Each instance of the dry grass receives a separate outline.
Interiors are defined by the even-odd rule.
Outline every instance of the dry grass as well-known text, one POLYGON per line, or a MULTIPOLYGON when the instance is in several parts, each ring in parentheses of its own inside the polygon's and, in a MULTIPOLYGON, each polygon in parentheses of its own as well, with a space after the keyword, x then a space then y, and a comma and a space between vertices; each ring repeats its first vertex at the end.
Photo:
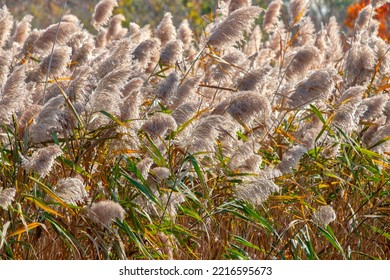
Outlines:
POLYGON ((96 34, 83 30, 74 17, 65 16, 61 22, 44 30, 26 30, 28 37, 13 36, 17 30, 5 6, 0 12, 0 60, 1 110, 0 175, 0 259, 389 259, 390 115, 389 85, 390 75, 389 45, 376 35, 376 23, 372 18, 347 39, 342 38, 334 18, 317 32, 306 13, 306 1, 294 1, 290 8, 273 1, 263 30, 253 25, 261 10, 241 1, 220 8, 216 21, 208 22, 203 34, 191 34, 186 21, 178 33, 168 13, 156 30, 131 23, 130 30, 117 24, 119 17, 110 17, 115 1, 102 1, 94 15, 104 15, 104 19, 94 18, 96 34), (280 18, 279 8, 290 11, 288 20, 280 18))

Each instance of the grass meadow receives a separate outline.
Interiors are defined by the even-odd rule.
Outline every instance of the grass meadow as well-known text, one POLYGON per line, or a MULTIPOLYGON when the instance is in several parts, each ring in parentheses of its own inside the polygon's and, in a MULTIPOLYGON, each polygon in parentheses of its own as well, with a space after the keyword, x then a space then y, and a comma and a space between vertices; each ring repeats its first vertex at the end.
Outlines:
POLYGON ((100 0, 90 16, 92 30, 86 30, 76 16, 65 12, 56 23, 39 30, 31 27, 32 15, 17 21, 5 5, 0 11, 0 260, 38 259, 173 259, 177 260, 250 259, 323 259, 390 259, 390 66, 389 41, 378 36, 378 21, 374 18, 376 9, 390 1, 373 1, 360 12, 349 35, 340 31, 342 23, 333 16, 318 29, 308 15, 310 0, 272 1, 266 9, 251 5, 251 1, 220 1, 218 8, 202 18, 204 28, 190 26, 186 19, 176 26, 168 10, 158 25, 121 24, 127 20, 123 15, 113 13, 117 0, 100 0))

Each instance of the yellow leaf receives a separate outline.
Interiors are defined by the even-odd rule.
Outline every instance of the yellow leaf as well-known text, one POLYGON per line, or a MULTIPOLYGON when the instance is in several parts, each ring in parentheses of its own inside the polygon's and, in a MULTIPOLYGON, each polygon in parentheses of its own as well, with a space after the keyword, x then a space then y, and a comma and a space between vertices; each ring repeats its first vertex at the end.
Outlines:
POLYGON ((12 237, 13 236, 18 235, 27 231, 35 228, 39 226, 45 227, 44 226, 44 225, 40 223, 36 222, 34 222, 29 224, 25 227, 23 227, 17 230, 9 235, 8 236, 8 237, 12 237))
POLYGON ((47 212, 61 217, 64 218, 64 216, 53 209, 49 207, 42 202, 38 200, 33 197, 26 197, 26 199, 31 201, 35 203, 35 205, 41 208, 47 212))

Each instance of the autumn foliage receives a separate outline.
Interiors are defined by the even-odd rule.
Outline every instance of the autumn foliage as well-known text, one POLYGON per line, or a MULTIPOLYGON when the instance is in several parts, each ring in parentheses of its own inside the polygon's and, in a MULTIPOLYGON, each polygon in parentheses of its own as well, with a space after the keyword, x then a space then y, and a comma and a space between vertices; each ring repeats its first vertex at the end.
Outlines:
MULTIPOLYGON (((378 37, 379 36, 388 42, 390 39, 390 4, 388 3, 374 10, 376 14, 373 18, 379 21, 378 37)), ((345 25, 352 30, 359 13, 363 8, 370 4, 370 0, 361 0, 358 2, 350 5, 347 9, 347 14, 345 22, 345 25)))

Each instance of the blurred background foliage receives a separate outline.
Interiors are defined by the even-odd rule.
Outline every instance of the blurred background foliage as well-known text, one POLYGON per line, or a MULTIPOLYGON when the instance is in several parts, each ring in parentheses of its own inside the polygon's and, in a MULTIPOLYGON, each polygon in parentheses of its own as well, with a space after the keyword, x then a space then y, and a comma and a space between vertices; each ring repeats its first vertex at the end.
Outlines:
MULTIPOLYGON (((191 25, 196 28, 201 28, 213 19, 213 15, 219 2, 228 0, 118 0, 119 6, 116 8, 115 13, 121 13, 125 15, 127 22, 123 22, 126 26, 129 22, 134 22, 141 26, 149 24, 153 27, 157 26, 165 12, 172 12, 174 23, 177 27, 184 18, 188 19, 191 25)), ((27 14, 34 15, 33 26, 37 28, 43 28, 55 22, 59 19, 65 0, 0 0, 1 6, 6 5, 10 11, 20 19, 27 14)), ((352 0, 311 0, 311 15, 318 28, 322 22, 327 22, 332 15, 339 19, 343 20, 346 24, 344 31, 347 31, 347 27, 352 25, 359 10, 367 4, 369 0, 354 1, 352 0)), ((81 20, 86 28, 92 30, 90 22, 94 7, 100 0, 68 0, 65 13, 73 13, 81 20)), ((253 4, 266 8, 272 0, 252 0, 253 4)))

